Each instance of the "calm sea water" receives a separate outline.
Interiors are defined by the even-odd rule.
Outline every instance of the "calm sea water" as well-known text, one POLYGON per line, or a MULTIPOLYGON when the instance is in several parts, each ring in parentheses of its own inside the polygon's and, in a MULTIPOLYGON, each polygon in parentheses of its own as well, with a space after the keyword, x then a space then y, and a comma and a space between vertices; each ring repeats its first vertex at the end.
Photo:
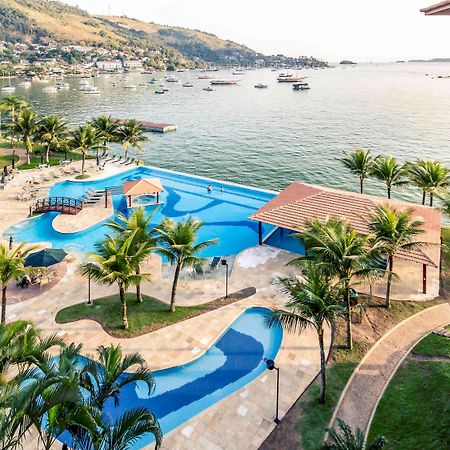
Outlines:
MULTIPOLYGON (((269 70, 248 71, 237 86, 217 86, 214 92, 203 91, 210 81, 197 79, 199 71, 176 74, 180 79, 193 81, 194 88, 184 88, 181 83, 166 83, 170 91, 163 95, 155 95, 156 85, 139 86, 135 92, 124 88, 126 84, 139 84, 150 79, 151 75, 131 74, 97 77, 94 84, 102 91, 100 96, 87 95, 79 91, 79 79, 69 79, 71 89, 52 94, 41 92, 47 84, 35 83, 28 89, 17 87, 16 94, 27 98, 41 114, 57 113, 63 115, 73 124, 81 123, 96 115, 109 114, 118 117, 133 117, 143 120, 173 123, 179 128, 176 132, 163 135, 151 134, 142 157, 147 163, 165 168, 271 189, 281 189, 294 180, 356 190, 359 184, 336 160, 345 152, 358 147, 369 148, 375 153, 393 154, 402 161, 418 158, 437 158, 450 165, 450 136, 448 130, 450 115, 450 79, 432 78, 441 75, 450 75, 450 64, 401 64, 342 66, 330 69, 301 71, 297 74, 307 76, 311 91, 294 92, 290 84, 276 82, 277 73, 269 70), (269 85, 268 89, 255 89, 254 85, 260 82, 269 85)), ((367 184, 368 193, 384 194, 383 186, 374 180, 367 184)), ((411 190, 402 190, 394 194, 403 198, 417 199, 421 196, 411 190)), ((212 74, 217 77, 234 78, 230 70, 212 74)), ((160 79, 165 74, 155 74, 160 79)))

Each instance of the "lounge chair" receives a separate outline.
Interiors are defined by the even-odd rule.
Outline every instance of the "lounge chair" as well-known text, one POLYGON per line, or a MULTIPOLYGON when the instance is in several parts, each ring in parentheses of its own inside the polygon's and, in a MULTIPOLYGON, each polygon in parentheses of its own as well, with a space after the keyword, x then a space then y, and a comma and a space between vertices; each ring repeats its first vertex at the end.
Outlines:
POLYGON ((204 272, 205 273, 201 265, 195 265, 193 273, 194 273, 194 277, 200 277, 204 276, 204 272))
POLYGON ((215 256, 212 260, 210 264, 210 269, 212 270, 216 269, 221 259, 221 257, 215 256))

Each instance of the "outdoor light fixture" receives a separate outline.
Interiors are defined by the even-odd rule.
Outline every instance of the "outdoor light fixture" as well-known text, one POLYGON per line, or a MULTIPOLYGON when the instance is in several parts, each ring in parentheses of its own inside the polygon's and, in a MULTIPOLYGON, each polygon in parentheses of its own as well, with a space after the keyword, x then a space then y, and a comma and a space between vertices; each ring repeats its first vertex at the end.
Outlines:
POLYGON ((274 370, 274 368, 277 372, 277 382, 276 403, 276 412, 274 421, 277 425, 281 422, 278 415, 279 405, 279 378, 280 374, 279 367, 276 366, 274 360, 266 358, 264 358, 264 362, 266 363, 266 368, 269 370, 274 370))
POLYGON ((228 278, 229 274, 228 269, 228 263, 226 259, 222 259, 221 262, 222 265, 225 266, 226 270, 225 285, 225 298, 228 298, 228 278))

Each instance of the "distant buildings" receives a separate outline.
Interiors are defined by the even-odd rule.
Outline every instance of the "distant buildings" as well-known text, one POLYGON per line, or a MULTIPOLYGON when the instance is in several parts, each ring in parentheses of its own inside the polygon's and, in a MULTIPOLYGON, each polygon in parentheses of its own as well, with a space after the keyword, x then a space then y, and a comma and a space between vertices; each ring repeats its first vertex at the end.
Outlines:
POLYGON ((98 61, 96 62, 96 66, 99 70, 108 71, 115 71, 123 68, 122 63, 120 60, 110 60, 108 61, 98 61))

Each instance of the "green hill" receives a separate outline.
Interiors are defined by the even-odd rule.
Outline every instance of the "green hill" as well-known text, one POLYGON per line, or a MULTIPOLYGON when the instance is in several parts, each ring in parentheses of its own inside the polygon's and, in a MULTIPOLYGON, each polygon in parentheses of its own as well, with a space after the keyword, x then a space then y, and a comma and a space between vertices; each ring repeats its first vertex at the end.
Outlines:
POLYGON ((82 9, 64 4, 58 1, 30 0, 0 0, 0 40, 8 42, 46 45, 55 43, 59 46, 75 45, 90 46, 123 53, 132 57, 146 57, 156 65, 169 65, 190 67, 204 63, 221 64, 226 63, 249 64, 264 56, 246 47, 230 41, 220 39, 214 35, 195 30, 164 26, 153 23, 147 23, 125 17, 105 16, 92 16, 82 9))

